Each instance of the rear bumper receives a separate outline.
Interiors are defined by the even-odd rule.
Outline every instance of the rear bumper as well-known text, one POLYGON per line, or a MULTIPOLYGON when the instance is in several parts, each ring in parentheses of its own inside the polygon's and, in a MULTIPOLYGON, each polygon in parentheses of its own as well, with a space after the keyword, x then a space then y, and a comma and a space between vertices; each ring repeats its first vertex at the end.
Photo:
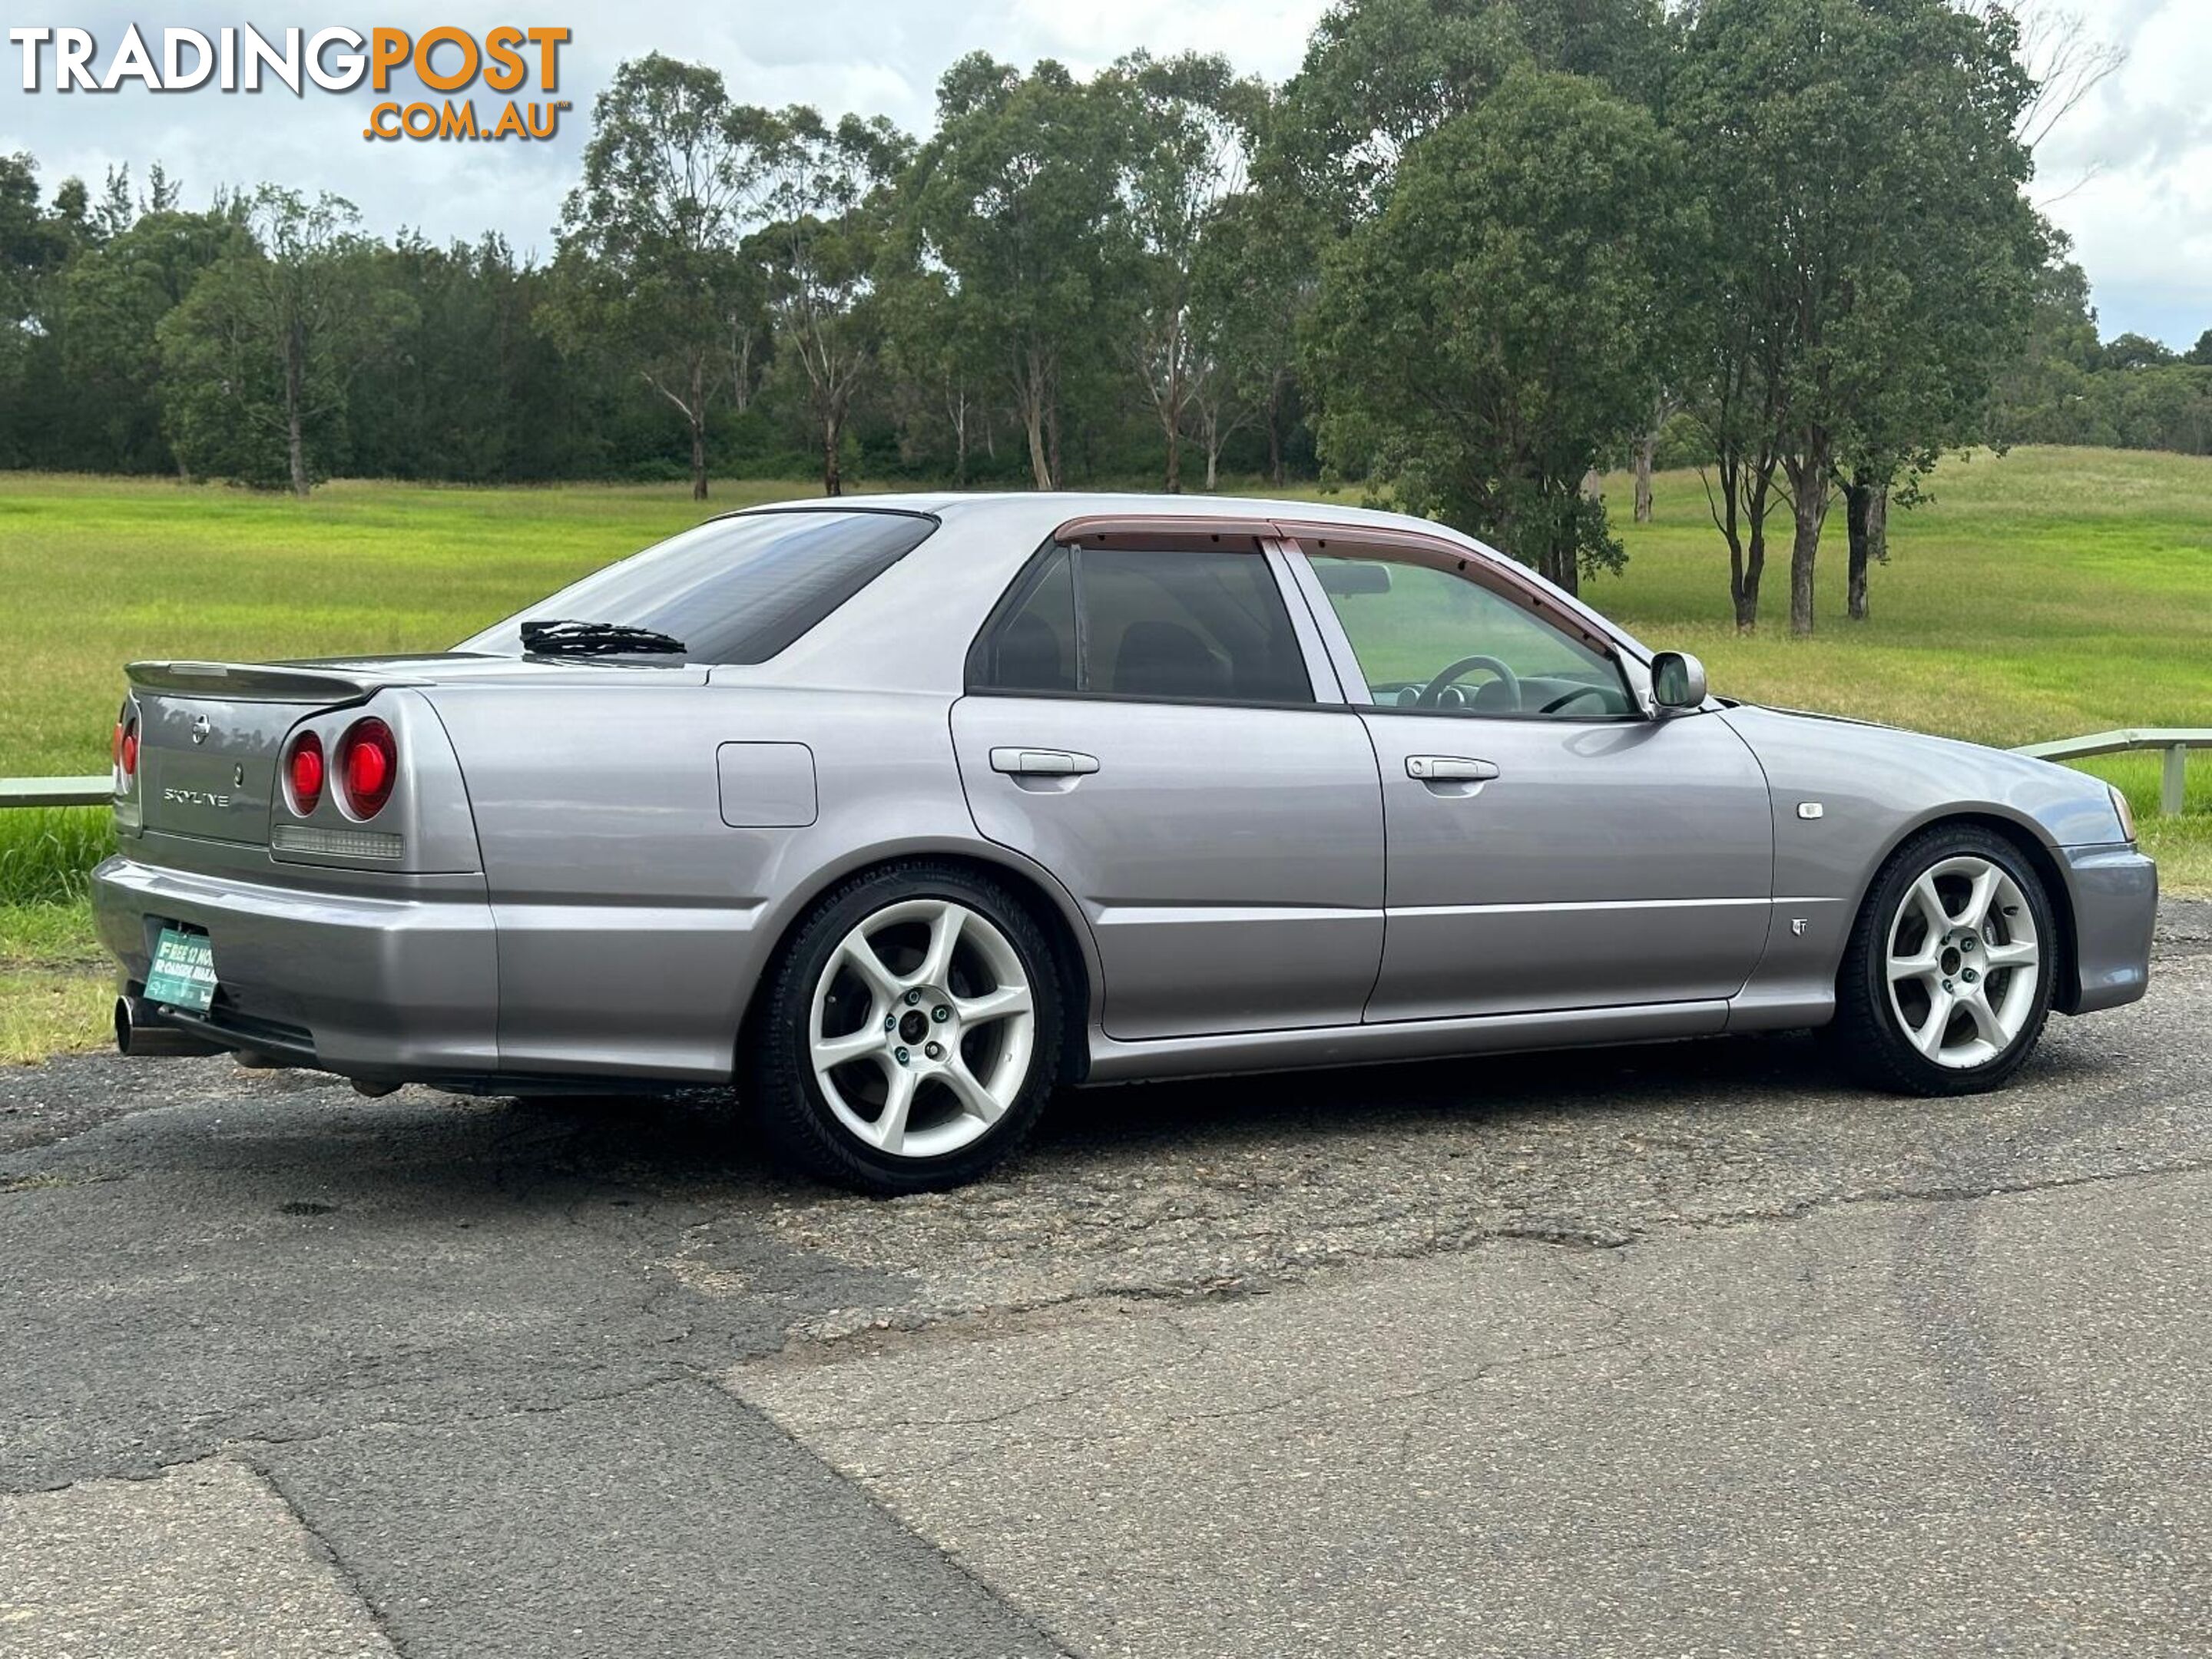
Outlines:
POLYGON ((2159 887, 2154 863, 2131 844, 2059 848, 2075 924, 2076 980, 2071 996, 2060 998, 2061 1012, 2078 1015, 2139 1000, 2147 990, 2159 887))
POLYGON ((316 891, 150 865, 123 854, 103 862, 93 877, 96 928, 131 985, 143 984, 161 927, 182 923, 210 935, 220 990, 208 1014, 188 1024, 196 1033, 350 1076, 427 1079, 495 1071, 497 1065, 497 945, 492 914, 480 890, 392 897, 316 891))

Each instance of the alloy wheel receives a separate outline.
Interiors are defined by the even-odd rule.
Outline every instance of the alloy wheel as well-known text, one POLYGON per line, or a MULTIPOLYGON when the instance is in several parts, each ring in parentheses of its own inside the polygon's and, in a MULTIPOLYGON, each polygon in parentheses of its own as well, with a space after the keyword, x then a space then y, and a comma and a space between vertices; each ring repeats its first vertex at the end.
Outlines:
POLYGON ((1927 1060, 1948 1069, 1969 1071, 2003 1054, 2036 1013, 2043 959, 2032 905, 2014 877, 1990 860, 1972 854, 1944 858, 1923 872, 1904 893, 1886 934, 1885 973, 1891 1010, 1905 1038, 1927 1060))
POLYGON ((1015 1103, 1026 1078, 1036 1042, 1036 1018, 1032 988, 1016 948, 988 917, 953 900, 920 897, 889 904, 852 927, 830 954, 813 988, 808 1031, 809 1054, 816 1081, 838 1121, 864 1145, 889 1156, 927 1159, 960 1151, 987 1133, 1015 1103))

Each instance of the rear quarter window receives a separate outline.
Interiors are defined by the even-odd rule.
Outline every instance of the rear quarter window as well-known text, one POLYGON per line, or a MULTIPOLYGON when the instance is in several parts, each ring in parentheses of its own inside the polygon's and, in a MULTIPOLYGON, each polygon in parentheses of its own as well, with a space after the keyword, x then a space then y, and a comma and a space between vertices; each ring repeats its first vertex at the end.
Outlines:
POLYGON ((739 665, 764 662, 794 642, 933 533, 939 521, 929 515, 892 510, 808 510, 741 514, 709 521, 583 579, 457 646, 459 651, 520 656, 524 622, 572 620, 652 629, 684 642, 684 661, 739 665))

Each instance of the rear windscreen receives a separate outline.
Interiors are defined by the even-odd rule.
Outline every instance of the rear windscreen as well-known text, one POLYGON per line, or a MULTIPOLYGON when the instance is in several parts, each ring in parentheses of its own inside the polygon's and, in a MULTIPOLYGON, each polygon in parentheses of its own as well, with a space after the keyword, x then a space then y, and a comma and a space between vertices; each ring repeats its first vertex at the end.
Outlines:
POLYGON ((524 622, 567 620, 649 629, 684 641, 683 660, 714 664, 759 664, 783 650, 926 538, 938 526, 934 518, 903 511, 804 511, 746 514, 710 521, 592 574, 458 645, 459 651, 518 656, 524 654, 520 628, 524 622))

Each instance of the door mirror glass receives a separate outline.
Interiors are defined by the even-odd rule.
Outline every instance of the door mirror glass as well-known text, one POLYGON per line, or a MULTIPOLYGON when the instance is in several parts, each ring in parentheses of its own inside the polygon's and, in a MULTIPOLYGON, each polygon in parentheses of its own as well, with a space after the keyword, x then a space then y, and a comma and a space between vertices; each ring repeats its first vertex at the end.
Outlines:
POLYGON ((1694 708, 1703 705, 1708 695, 1707 674, 1700 660, 1695 656, 1676 652, 1662 652, 1652 659, 1651 670, 1654 699, 1661 707, 1670 708, 1694 708))

